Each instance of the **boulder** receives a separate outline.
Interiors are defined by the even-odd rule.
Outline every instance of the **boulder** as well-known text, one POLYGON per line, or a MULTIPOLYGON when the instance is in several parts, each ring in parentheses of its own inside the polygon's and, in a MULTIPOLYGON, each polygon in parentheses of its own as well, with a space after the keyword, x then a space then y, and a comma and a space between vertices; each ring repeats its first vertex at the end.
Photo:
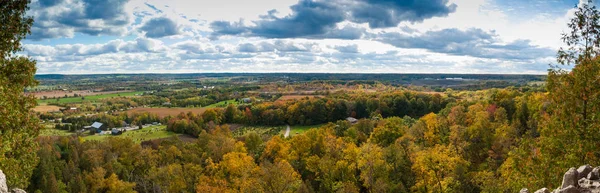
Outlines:
POLYGON ((9 193, 7 183, 6 185, 7 181, 5 174, 1 171, 3 170, 0 170, 0 193, 9 193))
POLYGON ((12 189, 12 193, 25 193, 27 192, 21 189, 15 188, 16 189, 12 189))
POLYGON ((559 190, 558 193, 581 193, 581 191, 576 187, 572 185, 570 185, 565 188, 559 190))
POLYGON ((529 193, 528 189, 526 188, 524 188, 520 190, 519 193, 529 193))
POLYGON ((577 177, 579 176, 577 170, 573 167, 572 167, 564 174, 562 183, 561 188, 562 189, 564 189, 568 187, 568 186, 572 186, 577 187, 579 178, 577 177))
POLYGON ((580 180, 579 179, 587 177, 587 175, 594 169, 589 165, 582 165, 584 166, 580 166, 577 170, 578 174, 578 179, 576 180, 580 180))
POLYGON ((597 168, 593 168, 591 172, 587 175, 587 178, 590 180, 600 180, 600 167, 595 167, 597 168))
POLYGON ((541 189, 540 189, 534 192, 535 193, 550 193, 550 192, 547 188, 543 188, 541 189))

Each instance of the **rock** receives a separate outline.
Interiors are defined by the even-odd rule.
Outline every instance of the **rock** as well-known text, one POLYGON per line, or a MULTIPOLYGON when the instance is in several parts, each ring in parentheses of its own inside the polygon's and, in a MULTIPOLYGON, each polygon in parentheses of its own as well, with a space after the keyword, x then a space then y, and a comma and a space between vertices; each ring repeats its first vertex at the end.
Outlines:
POLYGON ((526 188, 524 188, 520 190, 519 193, 529 193, 528 189, 526 188))
POLYGON ((572 185, 570 185, 558 191, 558 193, 581 193, 581 191, 576 187, 572 185))
POLYGON ((568 186, 572 186, 577 187, 578 185, 578 174, 577 170, 573 167, 572 167, 564 174, 562 183, 561 188, 562 189, 564 189, 568 187, 568 186))
POLYGON ((535 193, 550 193, 550 192, 547 188, 543 188, 541 189, 540 189, 534 192, 535 193))
POLYGON ((597 192, 600 191, 600 181, 596 180, 590 180, 586 178, 583 178, 579 180, 579 186, 581 190, 589 190, 593 192, 597 192))
POLYGON ((13 191, 11 192, 16 193, 26 193, 24 190, 16 188, 15 188, 11 190, 13 191))
POLYGON ((587 175, 594 169, 589 165, 582 165, 584 166, 580 166, 577 170, 578 174, 578 179, 576 180, 580 180, 579 179, 587 177, 587 175))
POLYGON ((4 174, 1 169, 0 172, 0 193, 9 193, 8 190, 7 182, 5 174, 4 174))
POLYGON ((600 178, 600 167, 597 167, 593 169, 592 170, 587 176, 588 179, 591 180, 599 180, 600 178))

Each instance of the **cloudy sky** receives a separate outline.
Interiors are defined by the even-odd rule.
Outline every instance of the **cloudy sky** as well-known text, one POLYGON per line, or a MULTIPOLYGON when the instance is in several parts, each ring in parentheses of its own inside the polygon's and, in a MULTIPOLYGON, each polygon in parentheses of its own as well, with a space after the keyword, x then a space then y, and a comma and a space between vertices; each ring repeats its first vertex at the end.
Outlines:
POLYGON ((24 53, 38 60, 38 74, 141 73, 251 72, 423 73, 488 73, 545 74, 549 64, 555 63, 556 50, 561 46, 560 34, 567 30, 566 25, 579 0, 316 0, 99 0, 32 0, 28 14, 35 18, 31 35, 24 41, 24 53))

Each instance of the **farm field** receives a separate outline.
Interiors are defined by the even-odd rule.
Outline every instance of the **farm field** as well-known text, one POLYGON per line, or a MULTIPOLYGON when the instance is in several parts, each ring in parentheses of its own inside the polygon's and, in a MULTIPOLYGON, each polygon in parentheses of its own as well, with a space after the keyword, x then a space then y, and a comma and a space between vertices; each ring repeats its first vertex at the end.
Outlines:
POLYGON ((45 128, 40 130, 40 136, 68 136, 74 134, 74 133, 69 132, 65 130, 60 130, 52 128, 45 128))
POLYGON ((141 113, 145 112, 157 114, 160 118, 165 117, 171 115, 171 116, 175 116, 181 113, 182 112, 186 113, 188 112, 192 112, 197 114, 201 114, 209 108, 167 108, 163 107, 155 108, 148 107, 150 108, 137 108, 131 109, 127 111, 128 114, 141 113))
POLYGON ((93 92, 89 90, 77 91, 68 91, 57 90, 53 91, 49 91, 33 92, 29 93, 35 95, 36 98, 41 99, 45 96, 45 97, 50 98, 55 97, 64 97, 65 95, 72 96, 75 94, 83 96, 97 95, 112 94, 119 93, 132 92, 134 92, 130 90, 116 91, 109 91, 97 92, 93 92))
POLYGON ((37 100, 38 104, 58 103, 65 104, 76 103, 80 103, 86 101, 95 102, 99 100, 108 98, 117 97, 129 97, 142 94, 145 93, 142 91, 138 91, 134 92, 128 92, 110 93, 108 94, 90 95, 82 97, 72 97, 56 99, 41 99, 37 100))
MULTIPOLYGON (((318 125, 300 126, 301 125, 295 126, 290 126, 291 130, 290 131, 290 136, 294 136, 297 135, 302 134, 310 129, 316 128, 320 128, 322 126, 326 124, 318 124, 318 125)), ((282 129, 280 132, 281 135, 285 134, 285 129, 282 129)), ((283 127, 285 128, 285 126, 283 127)))
POLYGON ((60 107, 59 106, 51 105, 39 105, 32 109, 36 112, 46 112, 59 111, 60 109, 60 107))
POLYGON ((182 134, 177 134, 166 130, 166 126, 152 126, 144 128, 140 130, 128 131, 120 135, 115 136, 109 135, 90 135, 82 138, 85 140, 103 140, 111 137, 130 138, 135 142, 138 143, 149 140, 165 138, 181 135, 182 134))
POLYGON ((285 126, 243 126, 241 127, 236 129, 232 132, 232 136, 235 137, 241 137, 247 134, 251 133, 255 133, 262 136, 268 136, 268 137, 280 134, 281 133, 282 135, 285 131, 285 126))
POLYGON ((278 100, 277 98, 277 101, 284 101, 295 100, 302 99, 308 97, 308 98, 323 97, 320 95, 285 95, 281 96, 278 100))
POLYGON ((230 104, 238 105, 242 103, 238 102, 237 102, 233 99, 231 100, 229 100, 223 101, 206 106, 205 108, 224 108, 228 106, 230 104))

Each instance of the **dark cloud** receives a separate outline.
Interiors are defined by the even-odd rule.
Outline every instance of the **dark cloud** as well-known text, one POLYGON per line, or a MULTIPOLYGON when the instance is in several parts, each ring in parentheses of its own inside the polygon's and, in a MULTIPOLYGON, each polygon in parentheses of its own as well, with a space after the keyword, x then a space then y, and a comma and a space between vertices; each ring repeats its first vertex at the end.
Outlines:
POLYGON ((361 0, 359 4, 352 8, 352 21, 359 23, 368 23, 371 28, 391 27, 395 27, 401 22, 405 21, 414 22, 421 22, 426 19, 434 17, 444 17, 451 13, 455 12, 456 8, 456 4, 448 4, 448 0, 361 0))
POLYGON ((37 40, 51 38, 70 37, 76 32, 95 36, 100 35, 122 35, 127 31, 127 27, 132 21, 131 15, 125 11, 125 6, 129 0, 77 0, 73 2, 67 2, 63 0, 41 0, 32 5, 28 15, 33 16, 35 19, 31 34, 27 39, 37 40))
POLYGON ((301 37, 324 34, 335 26, 335 24, 344 20, 344 13, 333 5, 326 2, 318 2, 307 0, 302 0, 297 4, 290 7, 292 10, 293 14, 282 18, 275 18, 271 20, 267 20, 255 21, 256 26, 249 28, 253 35, 270 38, 286 38, 301 37))
POLYGON ((490 58, 516 60, 534 59, 553 56, 555 51, 548 48, 544 48, 533 45, 527 40, 519 40, 507 43, 500 42, 496 34, 492 31, 484 31, 480 29, 474 28, 463 30, 452 28, 435 31, 429 31, 419 35, 414 36, 398 33, 388 33, 376 34, 374 40, 401 48, 416 48, 425 49, 433 52, 450 54, 455 55, 462 55, 483 58, 490 58))
POLYGON ((269 38, 295 38, 299 37, 308 38, 325 38, 356 39, 362 36, 361 31, 347 31, 350 29, 341 29, 335 28, 337 24, 343 21, 350 21, 358 23, 368 23, 372 28, 389 27, 397 26, 401 22, 405 21, 414 22, 420 22, 426 19, 434 17, 443 17, 455 11, 457 5, 453 4, 448 4, 448 0, 403 0, 399 1, 385 0, 363 0, 355 2, 340 0, 323 1, 315 0, 301 0, 296 4, 291 6, 292 13, 284 17, 279 17, 275 16, 276 11, 272 10, 267 13, 267 15, 262 15, 260 20, 253 21, 255 25, 251 26, 246 26, 239 22, 234 22, 216 21, 210 24, 213 30, 213 37, 217 37, 223 35, 231 35, 254 36, 269 38), (352 32, 350 33, 339 33, 341 32, 352 32))
POLYGON ((153 18, 144 23, 142 27, 140 27, 140 30, 144 32, 146 37, 154 38, 158 38, 170 36, 179 34, 180 32, 178 27, 176 23, 170 19, 168 18, 161 17, 159 18, 153 18))

